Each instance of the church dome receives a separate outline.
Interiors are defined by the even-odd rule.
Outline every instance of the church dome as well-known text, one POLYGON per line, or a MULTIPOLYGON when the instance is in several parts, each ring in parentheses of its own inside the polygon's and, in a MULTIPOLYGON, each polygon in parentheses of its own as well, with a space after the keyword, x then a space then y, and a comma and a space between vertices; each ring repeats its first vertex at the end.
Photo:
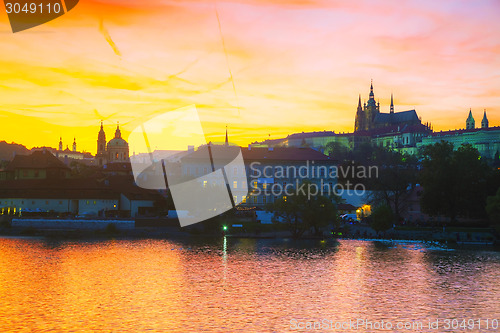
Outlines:
POLYGON ((124 139, 120 138, 113 138, 113 139, 109 141, 107 145, 109 147, 107 148, 128 147, 128 144, 124 139))

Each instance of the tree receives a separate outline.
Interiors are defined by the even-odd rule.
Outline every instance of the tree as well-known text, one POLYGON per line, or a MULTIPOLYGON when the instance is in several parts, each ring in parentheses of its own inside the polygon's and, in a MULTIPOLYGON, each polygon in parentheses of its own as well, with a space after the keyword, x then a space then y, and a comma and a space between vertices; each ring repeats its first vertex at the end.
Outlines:
POLYGON ((495 196, 488 196, 487 201, 486 210, 491 222, 495 224, 500 224, 500 188, 499 188, 495 196))
POLYGON ((464 144, 455 151, 452 143, 442 141, 433 145, 426 146, 423 151, 424 159, 421 180, 424 190, 421 200, 423 210, 430 214, 442 214, 448 216, 451 221, 456 221, 457 215, 476 216, 484 216, 486 197, 486 188, 489 175, 489 168, 476 149, 469 144, 464 144))
POLYGON ((393 210, 396 220, 399 220, 403 213, 407 208, 412 186, 416 183, 418 171, 418 162, 415 157, 404 155, 398 152, 376 146, 373 160, 373 164, 378 167, 378 175, 369 180, 368 187, 373 190, 372 201, 376 203, 383 203, 393 210))
POLYGON ((326 144, 324 151, 325 154, 339 161, 344 161, 348 159, 349 157, 349 148, 344 145, 338 142, 330 142, 326 144))
MULTIPOLYGON (((322 234, 322 228, 326 227, 331 222, 336 220, 337 214, 336 206, 329 197, 318 195, 311 196, 296 190, 293 195, 277 199, 274 203, 268 205, 267 210, 273 212, 276 218, 280 218, 286 223, 293 238, 300 238, 308 230, 312 228, 314 235, 318 236, 322 234)), ((309 182, 305 182, 305 188, 308 188, 309 182)))
POLYGON ((394 220, 394 216, 392 212, 391 208, 385 205, 375 207, 371 215, 371 226, 377 233, 381 232, 385 232, 387 230, 392 227, 394 220))
POLYGON ((304 214, 304 220, 309 226, 313 228, 313 232, 315 236, 322 236, 322 228, 326 227, 328 224, 337 218, 337 212, 336 205, 332 203, 331 199, 325 196, 314 196, 309 199, 306 203, 304 214))
POLYGON ((303 195, 298 194, 289 197, 285 197, 277 199, 274 203, 272 203, 267 206, 267 210, 273 212, 275 218, 281 218, 287 225, 290 233, 293 238, 300 238, 309 227, 304 223, 303 214, 305 200, 303 195))

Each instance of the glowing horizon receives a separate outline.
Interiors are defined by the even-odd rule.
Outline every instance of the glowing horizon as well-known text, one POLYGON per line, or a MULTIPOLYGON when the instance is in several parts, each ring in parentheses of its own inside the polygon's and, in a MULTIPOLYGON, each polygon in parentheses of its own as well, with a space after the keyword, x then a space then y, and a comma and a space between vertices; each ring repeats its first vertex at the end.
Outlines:
POLYGON ((47 24, 12 35, 6 14, 0 15, 0 41, 3 51, 0 57, 0 118, 2 122, 0 141, 15 142, 29 147, 42 146, 57 147, 61 135, 65 147, 76 137, 78 150, 95 153, 100 120, 103 119, 108 140, 112 137, 118 121, 126 139, 137 117, 149 117, 163 110, 173 110, 193 104, 210 115, 203 124, 207 140, 222 141, 227 123, 231 142, 244 146, 251 142, 284 137, 295 132, 319 131, 352 132, 359 93, 366 101, 371 78, 374 83, 375 98, 380 100, 381 112, 389 112, 390 94, 394 93, 396 111, 415 109, 424 122, 432 122, 435 131, 463 128, 470 108, 478 124, 486 108, 491 127, 500 125, 500 21, 500 3, 492 0, 476 1, 402 1, 397 3, 366 0, 358 1, 278 1, 246 0, 219 2, 196 0, 183 2, 152 0, 144 1, 84 0, 69 13, 47 24))

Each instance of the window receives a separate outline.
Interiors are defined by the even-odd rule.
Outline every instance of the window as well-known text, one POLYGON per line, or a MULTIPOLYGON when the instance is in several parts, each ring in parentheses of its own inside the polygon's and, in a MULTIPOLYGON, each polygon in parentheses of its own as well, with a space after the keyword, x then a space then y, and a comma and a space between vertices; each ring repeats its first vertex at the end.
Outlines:
POLYGON ((258 197, 257 196, 253 196, 253 203, 257 203, 257 201, 258 197))
POLYGON ((237 196, 233 196, 233 199, 236 204, 237 201, 237 196))
POLYGON ((287 197, 285 196, 281 197, 284 199, 282 200, 286 202, 287 201, 287 197))
POLYGON ((90 203, 88 199, 86 202, 86 205, 89 205, 90 203))
POLYGON ((236 189, 237 187, 237 181, 233 181, 233 188, 236 189))
POLYGON ((246 196, 242 196, 242 203, 246 203, 246 196))
POLYGON ((94 199, 93 204, 96 205, 96 201, 94 199))
POLYGON ((267 183, 264 183, 263 185, 263 189, 266 190, 267 188, 267 183))
POLYGON ((204 181, 203 182, 203 187, 206 188, 208 183, 206 180, 204 181))
POLYGON ((257 188, 257 181, 253 181, 253 186, 251 187, 256 188, 257 188))

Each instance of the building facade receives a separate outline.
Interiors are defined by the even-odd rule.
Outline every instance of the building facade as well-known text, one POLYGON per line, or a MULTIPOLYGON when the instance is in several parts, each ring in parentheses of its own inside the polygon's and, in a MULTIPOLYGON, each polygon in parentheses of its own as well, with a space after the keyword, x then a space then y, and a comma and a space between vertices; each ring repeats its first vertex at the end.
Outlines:
POLYGON ((453 143, 455 150, 463 144, 470 144, 479 151, 480 156, 490 159, 498 158, 500 151, 500 126, 490 127, 485 110, 483 114, 483 118, 481 124, 481 128, 476 128, 472 111, 471 109, 465 123, 466 127, 465 129, 452 130, 446 131, 433 132, 422 138, 422 142, 418 144, 419 147, 427 145, 431 145, 443 141, 453 143))
POLYGON ((118 124, 116 129, 114 138, 107 142, 106 141, 106 135, 103 128, 103 123, 101 122, 100 130, 98 134, 97 147, 97 152, 95 157, 96 165, 103 166, 109 163, 121 163, 129 161, 129 147, 127 141, 123 139, 121 135, 121 131, 118 124))
POLYGON ((384 147, 410 155, 417 154, 422 146, 438 143, 442 140, 453 143, 456 148, 465 143, 469 143, 479 151, 481 155, 487 158, 494 158, 500 156, 500 127, 490 127, 485 109, 481 122, 481 127, 477 127, 471 108, 465 122, 465 128, 456 130, 434 132, 430 123, 422 123, 415 110, 396 112, 394 108, 394 100, 392 94, 389 113, 380 113, 380 104, 375 101, 373 89, 373 84, 371 84, 368 102, 362 104, 360 95, 358 102, 355 119, 354 133, 336 133, 332 131, 296 133, 279 140, 267 140, 261 143, 252 144, 252 147, 261 147, 265 146, 274 147, 309 147, 323 152, 329 143, 335 143, 336 149, 346 149, 350 151, 362 144, 370 144, 374 146, 384 147))
POLYGON ((186 180, 196 178, 203 179, 205 187, 224 184, 217 184, 218 179, 214 179, 214 185, 206 175, 212 173, 212 168, 207 162, 208 150, 210 145, 211 154, 215 157, 214 170, 224 168, 241 151, 244 162, 243 166, 232 166, 226 171, 229 182, 228 186, 234 202, 239 202, 243 206, 263 207, 267 204, 272 203, 278 199, 287 197, 287 193, 291 193, 304 182, 312 183, 323 195, 333 194, 334 188, 337 182, 337 175, 332 176, 330 167, 335 166, 334 161, 316 150, 305 147, 251 147, 246 148, 235 146, 214 145, 210 144, 201 147, 181 158, 182 173, 186 180))

